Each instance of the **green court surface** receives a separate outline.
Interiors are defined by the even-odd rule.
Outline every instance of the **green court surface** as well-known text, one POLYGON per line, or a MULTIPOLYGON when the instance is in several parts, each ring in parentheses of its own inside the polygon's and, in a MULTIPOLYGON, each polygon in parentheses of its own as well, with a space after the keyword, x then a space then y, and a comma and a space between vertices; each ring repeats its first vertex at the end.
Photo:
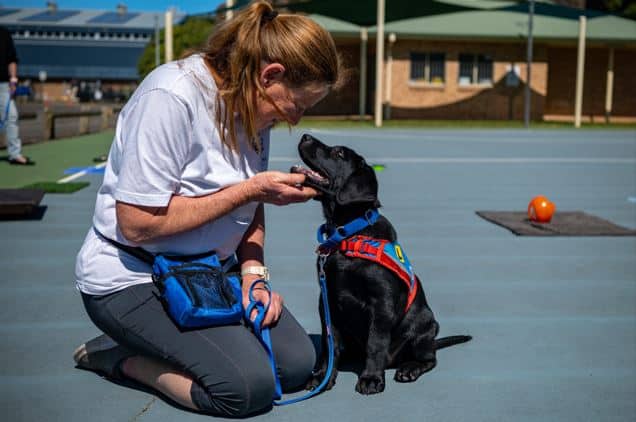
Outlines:
POLYGON ((67 176, 64 171, 73 167, 85 167, 94 166, 93 158, 108 153, 113 137, 114 131, 106 131, 100 133, 58 140, 48 141, 36 144, 24 146, 22 152, 36 162, 36 166, 24 166, 10 165, 7 160, 6 151, 0 152, 0 188, 18 188, 38 182, 54 182, 67 176))

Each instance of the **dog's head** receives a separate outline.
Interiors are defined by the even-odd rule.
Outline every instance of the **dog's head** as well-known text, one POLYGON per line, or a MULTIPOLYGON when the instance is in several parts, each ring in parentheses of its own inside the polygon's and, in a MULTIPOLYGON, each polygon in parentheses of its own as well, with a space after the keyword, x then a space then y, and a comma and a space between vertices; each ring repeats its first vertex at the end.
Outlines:
POLYGON ((357 216, 356 213, 362 213, 370 208, 376 208, 380 206, 377 196, 378 190, 378 182, 373 168, 367 164, 364 158, 351 149, 343 146, 328 146, 306 133, 301 139, 298 146, 300 157, 309 169, 299 166, 292 167, 291 172, 302 173, 306 175, 306 184, 322 192, 316 199, 322 202, 326 219, 331 220, 341 217, 357 216))

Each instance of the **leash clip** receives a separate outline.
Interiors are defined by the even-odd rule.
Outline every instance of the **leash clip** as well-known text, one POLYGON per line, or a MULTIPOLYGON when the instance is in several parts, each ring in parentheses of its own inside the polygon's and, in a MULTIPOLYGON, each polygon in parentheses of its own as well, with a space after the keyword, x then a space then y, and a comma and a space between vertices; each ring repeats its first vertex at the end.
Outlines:
POLYGON ((318 260, 319 272, 319 277, 321 280, 326 278, 324 267, 324 266, 329 255, 328 253, 323 253, 319 252, 318 260))

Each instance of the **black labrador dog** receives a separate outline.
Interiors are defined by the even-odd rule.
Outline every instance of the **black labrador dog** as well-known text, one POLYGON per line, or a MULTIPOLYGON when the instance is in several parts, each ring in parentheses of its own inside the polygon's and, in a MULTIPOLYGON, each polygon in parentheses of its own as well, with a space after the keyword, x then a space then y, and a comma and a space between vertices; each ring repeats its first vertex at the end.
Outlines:
MULTIPOLYGON (((397 368, 394 379, 399 382, 412 382, 436 366, 436 350, 470 340, 471 336, 455 336, 436 339, 439 327, 429 306, 419 280, 414 277, 416 291, 409 301, 409 288, 396 273, 377 263, 369 260, 346 256, 339 248, 334 248, 328 255, 324 264, 335 353, 334 368, 326 388, 333 388, 337 375, 337 365, 343 354, 355 361, 364 361, 355 390, 362 394, 381 393, 385 387, 384 369, 391 367, 397 368)), ((347 147, 326 145, 306 133, 300 140, 298 148, 301 159, 308 168, 295 165, 290 171, 307 175, 306 184, 322 192, 317 198, 322 204, 327 231, 333 231, 379 207, 377 178, 374 171, 361 156, 347 147)), ((376 221, 355 234, 395 242, 397 238, 393 225, 381 214, 376 221)), ((321 300, 320 311, 322 326, 322 351, 313 378, 307 383, 307 389, 314 389, 325 378, 328 360, 324 311, 321 300)))

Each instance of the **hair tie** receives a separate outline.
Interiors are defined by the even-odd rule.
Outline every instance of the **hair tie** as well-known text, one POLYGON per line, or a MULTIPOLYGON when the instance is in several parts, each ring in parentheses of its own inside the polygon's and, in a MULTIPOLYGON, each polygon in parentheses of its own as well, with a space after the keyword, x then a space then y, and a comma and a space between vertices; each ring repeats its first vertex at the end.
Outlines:
POLYGON ((278 16, 278 12, 275 10, 269 10, 264 13, 263 14, 261 20, 262 24, 265 24, 270 22, 275 18, 278 16))

